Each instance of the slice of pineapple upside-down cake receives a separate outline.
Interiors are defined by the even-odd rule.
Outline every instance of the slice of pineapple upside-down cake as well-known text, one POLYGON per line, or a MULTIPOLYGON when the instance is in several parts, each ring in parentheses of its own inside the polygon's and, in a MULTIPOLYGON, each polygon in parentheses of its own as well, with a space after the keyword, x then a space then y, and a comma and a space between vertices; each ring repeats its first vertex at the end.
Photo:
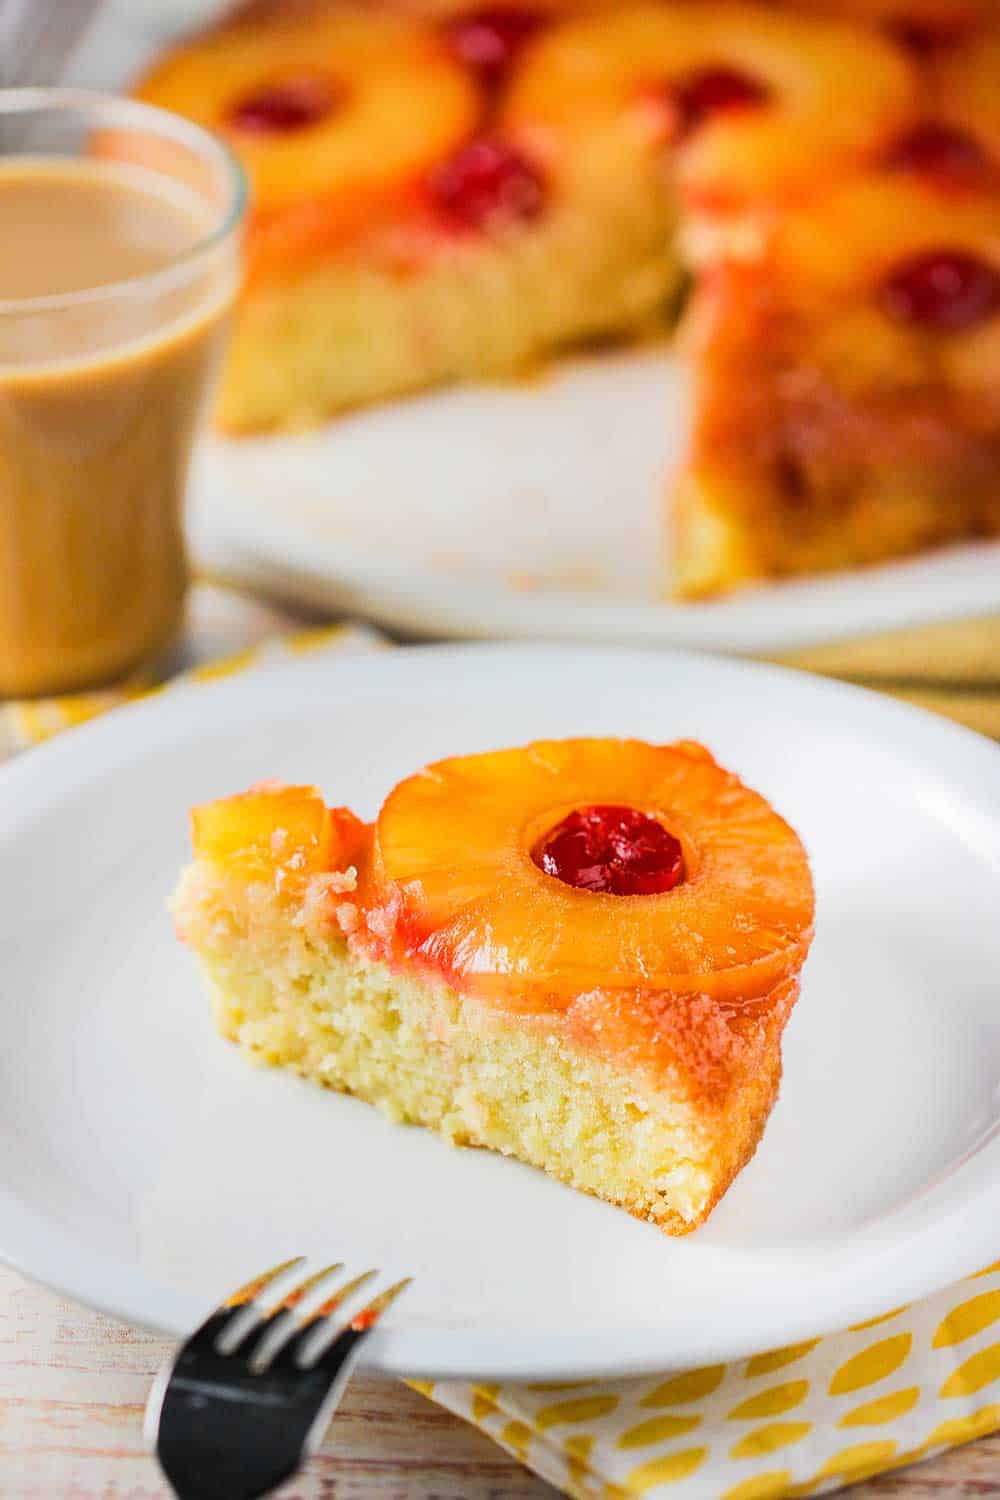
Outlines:
POLYGON ((780 1044, 813 932, 814 898, 807 857, 798 836, 765 801, 692 741, 656 746, 635 740, 574 739, 443 760, 395 786, 372 826, 325 802, 314 788, 267 784, 193 810, 194 863, 183 874, 173 903, 180 934, 195 950, 208 978, 218 1027, 255 1060, 282 1066, 378 1105, 394 1118, 432 1127, 457 1143, 488 1147, 523 1160, 677 1234, 701 1223, 757 1146, 775 1097, 781 1072, 780 1044))

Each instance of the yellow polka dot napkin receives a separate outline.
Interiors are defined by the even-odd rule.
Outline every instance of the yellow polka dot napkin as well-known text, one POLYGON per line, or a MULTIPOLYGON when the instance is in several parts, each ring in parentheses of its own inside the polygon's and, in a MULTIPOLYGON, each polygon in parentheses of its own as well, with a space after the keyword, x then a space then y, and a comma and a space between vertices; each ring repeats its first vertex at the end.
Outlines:
MULTIPOLYGON (((563 1492, 580 1500, 670 1496, 678 1500, 770 1500, 828 1492, 1000 1429, 1000 1261, 965 1283, 837 1334, 733 1362, 637 1381, 528 1385, 413 1382, 417 1389, 474 1425, 563 1492)), ((292 632, 288 618, 252 601, 203 585, 193 593, 190 631, 181 663, 187 679, 209 680, 236 674, 307 651, 371 650, 381 643, 375 632, 356 626, 292 632)), ((0 759, 160 686, 135 680, 115 691, 0 707, 0 759)))
POLYGON ((652 1379, 572 1385, 465 1385, 451 1382, 417 1383, 420 1390, 477 1426, 558 1488, 580 1500, 622 1500, 632 1496, 703 1500, 770 1500, 829 1491, 914 1462, 1000 1428, 1000 1264, 923 1302, 832 1336, 761 1354, 753 1358, 652 1379))

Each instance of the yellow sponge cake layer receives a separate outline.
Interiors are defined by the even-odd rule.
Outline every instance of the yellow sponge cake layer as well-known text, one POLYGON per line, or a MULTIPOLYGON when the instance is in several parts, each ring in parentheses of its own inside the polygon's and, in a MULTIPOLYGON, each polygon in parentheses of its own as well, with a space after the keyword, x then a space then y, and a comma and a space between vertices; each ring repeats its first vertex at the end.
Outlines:
POLYGON ((546 221, 471 243, 459 235, 428 248, 418 221, 408 231, 420 245, 420 269, 415 269, 399 231, 325 261, 305 265, 292 274, 260 279, 242 303, 234 328, 217 414, 223 427, 235 431, 311 425, 330 412, 452 380, 515 374, 560 345, 642 329, 660 317, 681 284, 680 263, 668 251, 673 212, 667 194, 642 195, 623 184, 604 189, 599 214, 574 201, 554 205, 546 221))
POLYGON ((703 1220, 755 1149, 778 1089, 781 1059, 776 1043, 797 991, 792 983, 751 1047, 734 1032, 728 1051, 744 1054, 744 1066, 718 1101, 667 1095, 580 1047, 551 1023, 511 1028, 493 1008, 444 985, 395 973, 386 963, 353 954, 327 914, 331 885, 320 876, 299 902, 289 903, 268 886, 250 885, 200 863, 187 871, 174 901, 179 929, 201 960, 218 1029, 253 1062, 290 1069, 308 1079, 376 1105, 393 1120, 430 1127, 455 1144, 488 1148, 538 1167, 571 1186, 615 1203, 673 1235, 687 1232, 703 1220))

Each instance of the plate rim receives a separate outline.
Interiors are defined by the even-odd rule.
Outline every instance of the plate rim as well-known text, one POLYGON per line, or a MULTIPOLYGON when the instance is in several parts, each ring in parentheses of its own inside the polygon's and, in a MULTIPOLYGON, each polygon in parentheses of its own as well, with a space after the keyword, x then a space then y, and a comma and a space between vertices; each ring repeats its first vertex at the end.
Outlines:
MULTIPOLYGON (((769 1266, 784 1259, 815 1280, 815 1299, 850 1273, 851 1289, 840 1295, 835 1314, 804 1305, 788 1316, 776 1333, 761 1335, 759 1317, 740 1328, 706 1328, 680 1351, 664 1350, 662 1332, 628 1329, 611 1339, 610 1333, 545 1335, 544 1348, 531 1348, 531 1335, 379 1330, 367 1348, 365 1364, 384 1373, 441 1378, 555 1379, 560 1377, 619 1378, 735 1358, 839 1328, 885 1311, 887 1306, 921 1297, 978 1270, 1000 1251, 1000 1172, 963 1198, 960 1182, 969 1161, 950 1168, 946 1178, 958 1195, 933 1226, 893 1236, 893 1219, 905 1218, 906 1204, 858 1233, 859 1249, 845 1261, 842 1248, 787 1246, 785 1256, 765 1246, 769 1266)), ((485 645, 407 647, 406 651, 340 656, 334 646, 301 658, 264 661, 240 676, 213 682, 189 682, 81 726, 0 767, 0 809, 12 813, 0 841, 15 844, 23 829, 50 802, 79 794, 95 768, 106 773, 164 739, 157 727, 174 729, 166 738, 196 738, 232 705, 254 694, 258 673, 266 671, 290 698, 315 675, 399 673, 418 653, 433 664, 501 656, 508 670, 514 657, 645 661, 661 670, 671 663, 714 672, 796 680, 796 692, 840 698, 931 743, 950 746, 989 767, 1000 811, 1000 757, 993 742, 961 726, 875 692, 792 669, 695 653, 618 647, 485 645)), ((22 1203, 3 1180, 0 1168, 0 1260, 102 1311, 176 1335, 194 1324, 203 1309, 197 1297, 159 1284, 139 1269, 80 1247, 31 1205, 22 1203)), ((1000 1133, 982 1147, 1000 1162, 1000 1133)), ((745 1264, 754 1254, 737 1252, 745 1264)))
POLYGON ((196 528, 195 551, 205 566, 245 586, 337 613, 362 617, 388 629, 445 642, 551 643, 596 648, 607 641, 620 649, 690 651, 749 658, 839 644, 883 632, 904 631, 988 615, 1000 608, 1000 539, 950 545, 922 555, 804 579, 772 580, 711 600, 631 600, 608 595, 539 590, 535 592, 502 591, 472 575, 457 578, 447 572, 387 566, 372 553, 308 531, 288 531, 274 518, 257 516, 245 535, 223 525, 213 536, 196 528), (934 594, 935 573, 951 572, 947 594, 934 594), (791 612, 797 616, 790 629, 781 622, 791 612))

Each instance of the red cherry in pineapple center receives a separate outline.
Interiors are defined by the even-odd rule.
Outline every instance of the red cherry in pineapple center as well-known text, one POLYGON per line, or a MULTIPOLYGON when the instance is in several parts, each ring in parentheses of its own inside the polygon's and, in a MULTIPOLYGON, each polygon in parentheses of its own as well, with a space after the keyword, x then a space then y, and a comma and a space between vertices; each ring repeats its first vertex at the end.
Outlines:
POLYGON ((282 79, 244 96, 229 112, 228 121, 233 128, 246 135, 265 136, 292 133, 315 124, 333 111, 342 101, 342 91, 333 81, 318 74, 303 73, 282 79))
POLYGON ((970 26, 969 19, 958 16, 950 18, 944 13, 947 7, 942 5, 942 17, 924 22, 914 19, 891 22, 887 29, 892 37, 922 62, 932 57, 935 52, 960 40, 963 34, 970 26))
POLYGON ((532 850, 533 863, 546 873, 577 889, 624 896, 660 893, 672 890, 685 876, 682 844, 652 817, 628 806, 596 805, 573 811, 551 830, 532 850))
POLYGON ((544 207, 544 183, 536 167, 513 146, 499 138, 481 137, 469 142, 434 171, 429 180, 429 190, 438 210, 457 227, 483 229, 536 218, 544 207))
POLYGON ((491 89, 502 83, 520 50, 541 25, 543 18, 534 11, 494 8, 487 8, 451 19, 444 28, 453 53, 477 75, 481 83, 491 89))
POLYGON ((948 182, 963 183, 978 177, 988 165, 987 153, 979 141, 965 131, 942 122, 924 121, 902 136, 891 147, 887 156, 888 165, 903 170, 916 172, 948 182))
POLYGON ((672 89, 672 99, 678 114, 678 132, 682 137, 693 133, 704 123, 716 115, 762 107, 770 98, 770 90, 754 77, 738 69, 722 65, 704 68, 679 80, 672 89))
POLYGON ((923 326, 937 332, 952 333, 968 330, 1000 313, 1000 271, 983 259, 969 252, 941 250, 918 254, 897 265, 883 280, 880 290, 880 301, 885 311, 899 321, 923 326))

